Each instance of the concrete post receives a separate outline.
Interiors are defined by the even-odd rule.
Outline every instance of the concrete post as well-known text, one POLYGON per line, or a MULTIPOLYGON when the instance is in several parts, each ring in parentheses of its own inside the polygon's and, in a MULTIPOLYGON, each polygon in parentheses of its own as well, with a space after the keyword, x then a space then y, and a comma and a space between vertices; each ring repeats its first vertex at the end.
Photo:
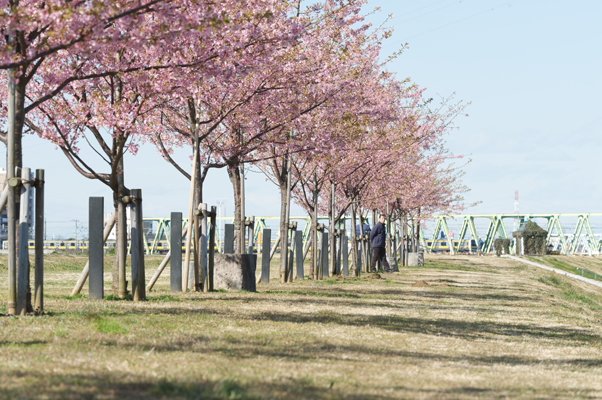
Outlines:
POLYGON ((130 220, 131 226, 130 243, 132 286, 132 296, 134 301, 145 300, 145 284, 144 261, 144 241, 142 211, 142 193, 141 189, 131 189, 132 202, 130 206, 130 220))
POLYGON ((37 315, 43 312, 43 269, 44 263, 43 258, 44 222, 44 181, 45 177, 43 168, 36 170, 35 211, 35 276, 34 311, 37 315))
POLYGON ((172 212, 170 224, 171 231, 170 240, 170 249, 172 254, 170 261, 170 290, 173 292, 178 292, 182 291, 182 216, 182 212, 172 212))
POLYGON ((329 277, 329 250, 329 232, 324 229, 322 232, 322 277, 320 278, 329 277))
POLYGON ((135 301, 139 300, 138 286, 139 258, 139 242, 138 238, 140 234, 138 220, 138 201, 137 203, 138 192, 137 188, 130 191, 132 202, 129 208, 130 216, 130 244, 131 266, 132 297, 135 301))
POLYGON ((249 217, 248 226, 248 249, 247 253, 249 254, 253 254, 254 250, 254 234, 255 220, 255 216, 251 216, 249 217))
MULTIPOLYGON (((234 254, 234 225, 232 224, 225 224, 224 233, 224 254, 234 254)), ((241 231, 244 232, 244 230, 241 231)))
POLYGON ((348 244, 348 239, 345 233, 345 231, 343 231, 343 233, 341 237, 342 259, 342 274, 345 278, 349 276, 349 262, 348 255, 349 257, 348 244))
MULTIPOLYGON (((207 203, 201 203, 201 220, 200 239, 200 250, 198 253, 200 254, 201 260, 202 281, 203 291, 205 291, 205 286, 209 285, 208 264, 208 215, 212 212, 207 210, 207 203)), ((207 291, 209 290, 209 286, 207 286, 207 291)), ((197 239, 197 243, 199 242, 197 239)))
POLYGON ((264 229, 262 235, 262 264, 261 283, 265 283, 265 284, 269 283, 270 273, 270 257, 271 235, 271 229, 264 229))
POLYGON ((127 236, 126 231, 127 227, 126 214, 126 204, 123 202, 126 200, 120 197, 118 205, 118 218, 117 225, 118 223, 117 242, 119 277, 118 296, 123 299, 127 294, 126 267, 127 243, 127 236))
POLYGON ((22 179, 20 206, 19 241, 18 273, 17 292, 17 315, 25 315, 27 311, 29 281, 29 261, 28 244, 29 222, 29 212, 30 172, 30 168, 22 168, 21 173, 21 181, 22 179))
POLYGON ((209 243, 209 249, 208 264, 207 268, 208 272, 208 290, 213 292, 214 288, 214 279, 215 253, 216 231, 216 216, 217 212, 216 210, 216 206, 211 206, 210 220, 209 243))
POLYGON ((289 224, 290 233, 291 231, 290 238, 290 250, 287 249, 288 257, 287 273, 286 276, 288 282, 293 282, 293 271, 295 247, 296 236, 298 233, 296 229, 296 222, 289 224))
POLYGON ((301 232, 298 232, 295 237, 295 244, 296 266, 296 272, 297 280, 304 280, 304 268, 303 264, 304 258, 303 241, 301 232))
POLYGON ((104 197, 89 197, 89 245, 88 249, 89 259, 89 298, 92 300, 102 300, 104 297, 104 274, 103 223, 104 201, 104 197))

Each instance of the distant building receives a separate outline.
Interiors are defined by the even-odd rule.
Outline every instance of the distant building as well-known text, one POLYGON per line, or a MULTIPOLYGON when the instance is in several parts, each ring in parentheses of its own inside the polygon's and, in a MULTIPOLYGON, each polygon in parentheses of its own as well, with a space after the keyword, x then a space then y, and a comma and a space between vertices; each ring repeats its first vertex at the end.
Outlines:
MULTIPOLYGON (((29 222, 29 230, 28 234, 29 240, 33 240, 34 224, 34 190, 30 190, 30 194, 28 203, 29 213, 28 224, 29 222)), ((0 241, 3 242, 8 239, 8 230, 7 209, 5 208, 0 215, 0 241)), ((3 191, 7 183, 7 174, 5 168, 0 168, 0 193, 3 191)), ((30 180, 34 178, 34 174, 30 172, 30 180)), ((19 212, 19 207, 16 211, 19 212)))

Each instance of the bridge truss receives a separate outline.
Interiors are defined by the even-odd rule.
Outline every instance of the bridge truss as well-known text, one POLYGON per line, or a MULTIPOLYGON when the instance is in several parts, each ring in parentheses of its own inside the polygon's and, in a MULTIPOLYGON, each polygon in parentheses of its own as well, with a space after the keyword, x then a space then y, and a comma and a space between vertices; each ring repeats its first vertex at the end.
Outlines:
POLYGON ((602 217, 602 213, 570 213, 566 214, 483 214, 450 216, 442 215, 434 216, 435 226, 431 240, 427 243, 423 230, 421 234, 421 245, 428 252, 437 251, 437 246, 443 239, 447 242, 450 253, 454 254, 466 248, 471 248, 471 240, 475 241, 480 237, 484 240, 483 252, 490 252, 493 248, 493 243, 496 238, 511 239, 512 232, 506 229, 504 221, 517 219, 519 227, 528 220, 546 220, 546 226, 541 227, 548 231, 547 245, 564 254, 570 255, 579 254, 599 255, 602 250, 602 233, 594 233, 590 219, 592 217, 602 217), (462 219, 462 225, 457 238, 450 238, 448 234, 449 230, 448 219, 462 219), (488 222, 486 231, 479 235, 474 220, 484 219, 488 222), (565 231, 562 226, 561 219, 568 225, 575 225, 573 232, 565 231))

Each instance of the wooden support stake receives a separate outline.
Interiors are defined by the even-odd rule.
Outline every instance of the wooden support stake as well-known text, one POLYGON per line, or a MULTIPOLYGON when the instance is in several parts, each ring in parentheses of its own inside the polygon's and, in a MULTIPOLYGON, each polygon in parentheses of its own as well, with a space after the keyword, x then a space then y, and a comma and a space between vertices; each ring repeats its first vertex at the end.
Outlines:
MULTIPOLYGON (((170 261, 172 252, 171 247, 170 249, 166 254, 163 260, 155 272, 149 283, 146 288, 146 291, 151 291, 154 286, 156 282, 167 265, 170 261)), ((182 235, 182 241, 186 233, 186 230, 183 230, 182 235)))
MULTIPOLYGON (((275 254, 280 243, 280 239, 281 235, 280 230, 279 228, 278 232, 274 245, 271 249, 269 253, 269 254, 270 262, 271 260, 275 254)), ((271 246, 271 243, 270 244, 271 246)))
POLYGON ((43 274, 44 262, 43 258, 44 242, 44 187, 45 171, 42 169, 36 169, 35 212, 35 281, 34 304, 34 312, 40 315, 43 311, 43 274))

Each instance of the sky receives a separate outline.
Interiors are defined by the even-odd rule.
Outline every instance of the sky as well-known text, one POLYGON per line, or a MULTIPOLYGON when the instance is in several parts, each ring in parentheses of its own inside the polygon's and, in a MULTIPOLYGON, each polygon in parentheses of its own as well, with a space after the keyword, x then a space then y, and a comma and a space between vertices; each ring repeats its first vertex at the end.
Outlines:
MULTIPOLYGON (((602 212, 601 144, 602 116, 600 96, 602 92, 602 56, 599 41, 602 36, 602 1, 516 0, 512 1, 486 0, 369 0, 365 12, 381 7, 367 19, 378 26, 391 14, 385 25, 394 27, 394 35, 383 44, 383 59, 407 43, 408 48, 386 67, 401 79, 406 78, 426 89, 426 96, 436 98, 452 96, 468 104, 466 117, 460 117, 455 121, 457 128, 446 138, 449 149, 472 160, 465 168, 464 183, 472 190, 465 196, 467 204, 481 202, 466 213, 513 213, 515 189, 519 191, 519 210, 526 213, 602 212)), ((46 169, 46 209, 48 234, 72 236, 77 222, 80 234, 86 232, 89 196, 105 196, 105 212, 111 212, 111 192, 106 186, 80 176, 58 149, 34 136, 24 138, 24 166, 46 169)), ((168 217, 172 211, 188 212, 189 182, 158 155, 154 148, 143 145, 137 156, 128 155, 125 160, 125 181, 128 188, 142 188, 145 217, 168 217)), ((279 190, 258 172, 248 171, 246 215, 276 216, 279 211, 279 190)), ((223 215, 233 215, 232 188, 225 170, 213 170, 205 182, 205 200, 210 206, 224 202, 223 215)), ((181 150, 174 156, 185 165, 190 165, 189 152, 181 150)), ((292 215, 304 214, 299 207, 293 206, 292 215)), ((83 149, 83 156, 90 158, 95 154, 83 149)), ((2 145, 0 157, 5 158, 5 149, 2 145)), ((102 170, 102 162, 95 162, 102 170)))

